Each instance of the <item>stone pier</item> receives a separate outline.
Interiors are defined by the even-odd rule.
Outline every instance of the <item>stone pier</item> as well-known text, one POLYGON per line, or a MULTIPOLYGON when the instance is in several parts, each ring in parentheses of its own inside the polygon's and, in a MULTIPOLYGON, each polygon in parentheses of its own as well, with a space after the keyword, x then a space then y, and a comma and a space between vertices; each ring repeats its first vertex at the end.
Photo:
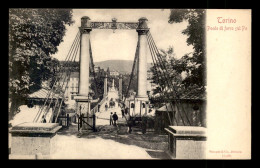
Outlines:
POLYGON ((123 99, 122 96, 123 98, 122 89, 122 76, 120 73, 119 80, 119 99, 122 100, 123 99))
POLYGON ((104 96, 102 97, 106 97, 107 95, 107 75, 106 73, 104 80, 104 96))
POLYGON ((58 123, 23 123, 13 127, 10 131, 12 140, 11 143, 11 152, 10 159, 29 159, 27 158, 34 159, 43 159, 43 156, 47 158, 57 150, 56 147, 56 140, 55 136, 57 132, 63 126, 59 126, 58 123))
MULTIPOLYGON (((79 27, 81 35, 80 52, 80 68, 79 89, 79 94, 73 98, 77 101, 77 114, 83 114, 85 118, 84 117, 84 121, 88 122, 90 125, 93 121, 93 114, 90 114, 90 107, 91 99, 89 96, 89 74, 90 54, 90 33, 92 29, 91 26, 90 22, 90 18, 86 16, 85 16, 81 18, 81 27, 79 27)), ((85 130, 89 128, 86 124, 83 124, 83 130, 85 130)))
POLYGON ((206 159, 206 154, 205 156, 206 148, 206 129, 205 127, 191 126, 169 126, 169 128, 165 128, 166 133, 167 131, 168 137, 168 151, 167 151, 169 155, 172 159, 206 159))
POLYGON ((137 91, 137 95, 135 99, 135 115, 142 115, 146 112, 147 112, 148 97, 147 92, 147 53, 148 55, 147 46, 148 46, 146 36, 149 29, 147 25, 147 21, 149 21, 144 17, 143 17, 139 19, 139 24, 137 29, 136 30, 138 33, 138 39, 139 49, 137 55, 138 53, 137 72, 138 77, 137 81, 138 85, 137 91))

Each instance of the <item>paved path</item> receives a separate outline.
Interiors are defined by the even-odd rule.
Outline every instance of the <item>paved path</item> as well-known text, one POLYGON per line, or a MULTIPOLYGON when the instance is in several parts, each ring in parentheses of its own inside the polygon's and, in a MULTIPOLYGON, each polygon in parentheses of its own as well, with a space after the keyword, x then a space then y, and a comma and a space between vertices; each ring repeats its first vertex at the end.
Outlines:
POLYGON ((139 131, 135 131, 130 134, 127 133, 127 129, 126 122, 125 118, 122 118, 121 110, 117 102, 114 108, 108 108, 107 112, 105 109, 105 104, 109 104, 109 101, 112 97, 114 100, 118 98, 118 94, 115 90, 114 92, 108 92, 108 99, 100 108, 100 112, 96 113, 96 126, 99 132, 86 132, 79 138, 76 137, 77 131, 77 125, 73 125, 67 130, 63 130, 59 132, 57 136, 58 144, 58 151, 50 157, 53 159, 170 159, 163 150, 167 147, 167 136, 162 136, 156 135, 152 133, 148 133, 144 135, 139 131), (114 125, 110 125, 110 120, 109 122, 111 112, 117 112, 119 120, 118 123, 119 123, 118 130, 114 125))
POLYGON ((75 134, 70 134, 74 131, 76 133, 76 126, 72 126, 69 128, 73 130, 69 130, 67 135, 66 132, 62 131, 56 135, 57 141, 57 151, 52 155, 51 155, 50 159, 152 159, 152 157, 147 153, 145 149, 134 145, 126 144, 115 141, 116 135, 110 132, 104 133, 105 132, 95 133, 91 132, 84 134, 81 138, 77 138, 75 134), (108 136, 106 138, 103 136, 108 136))
MULTIPOLYGON (((77 136, 78 131, 77 128, 77 124, 73 124, 67 129, 63 129, 59 131, 55 137, 57 141, 57 145, 56 150, 51 156, 46 157, 46 159, 169 159, 168 155, 164 151, 167 147, 167 137, 163 135, 157 135, 152 132, 150 133, 142 134, 139 129, 135 130, 130 134, 127 133, 127 127, 125 124, 125 120, 122 116, 120 107, 118 107, 117 101, 114 108, 109 108, 106 112, 105 107, 105 102, 100 108, 100 112, 96 113, 97 118, 96 123, 97 129, 98 127, 98 132, 91 132, 93 131, 85 132, 79 139, 77 136), (119 122, 119 127, 111 126, 109 124, 110 112, 115 112, 118 114, 119 122)), ((112 97, 114 100, 118 98, 117 92, 108 92, 108 99, 107 104, 112 97)), ((35 156, 31 156, 32 157, 28 159, 33 159, 35 156)))
POLYGON ((105 126, 107 127, 111 127, 111 130, 107 129, 96 132, 91 132, 84 133, 81 138, 77 138, 77 125, 73 124, 69 129, 64 129, 58 132, 55 138, 57 138, 57 150, 54 154, 50 156, 50 159, 169 159, 168 155, 164 151, 167 147, 167 137, 163 135, 156 135, 152 133, 143 134, 135 131, 130 134, 124 132, 118 133, 114 126, 105 126))
POLYGON ((115 102, 115 107, 111 108, 108 108, 106 112, 105 105, 105 104, 109 105, 109 101, 112 97, 113 100, 116 100, 118 97, 118 92, 116 91, 110 91, 112 92, 108 92, 108 100, 103 103, 100 108, 100 112, 97 112, 96 115, 97 119, 96 120, 96 126, 107 125, 111 124, 110 123, 110 114, 116 112, 116 113, 118 116, 118 123, 124 124, 126 121, 123 117, 122 119, 121 109, 118 105, 118 102, 115 102))

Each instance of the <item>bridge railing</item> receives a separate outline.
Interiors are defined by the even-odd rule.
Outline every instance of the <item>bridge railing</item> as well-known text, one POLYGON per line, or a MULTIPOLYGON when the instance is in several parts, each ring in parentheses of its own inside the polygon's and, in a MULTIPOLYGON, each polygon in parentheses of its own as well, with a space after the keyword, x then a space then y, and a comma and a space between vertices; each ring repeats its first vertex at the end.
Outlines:
POLYGON ((96 114, 94 113, 98 112, 98 108, 99 104, 101 108, 101 105, 105 102, 106 98, 106 95, 104 98, 103 96, 103 99, 98 103, 97 104, 94 108, 91 109, 91 114, 96 114))

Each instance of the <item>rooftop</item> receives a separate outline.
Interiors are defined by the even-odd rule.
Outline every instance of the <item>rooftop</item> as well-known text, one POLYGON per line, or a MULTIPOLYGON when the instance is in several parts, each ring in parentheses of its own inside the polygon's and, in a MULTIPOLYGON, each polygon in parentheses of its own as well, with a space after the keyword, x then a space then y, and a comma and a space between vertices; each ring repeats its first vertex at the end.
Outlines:
MULTIPOLYGON (((47 98, 49 90, 45 88, 43 88, 29 95, 28 98, 30 98, 33 99, 31 98, 43 99, 47 98)), ((54 94, 56 95, 52 97, 55 98, 56 98, 60 95, 56 94, 54 94)))

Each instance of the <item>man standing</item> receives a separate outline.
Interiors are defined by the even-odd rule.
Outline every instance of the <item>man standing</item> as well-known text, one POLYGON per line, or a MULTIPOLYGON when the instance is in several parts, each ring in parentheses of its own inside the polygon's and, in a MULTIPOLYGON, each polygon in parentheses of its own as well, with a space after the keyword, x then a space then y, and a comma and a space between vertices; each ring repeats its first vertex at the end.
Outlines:
POLYGON ((124 117, 124 110, 125 109, 121 108, 122 118, 124 117))
POLYGON ((113 115, 114 116, 112 116, 114 121, 114 125, 117 126, 117 123, 118 117, 115 111, 113 115))
POLYGON ((98 112, 100 112, 100 106, 102 105, 98 104, 98 112))
POLYGON ((125 109, 125 115, 128 115, 129 113, 129 108, 127 106, 125 109))
POLYGON ((132 117, 130 115, 126 115, 127 122, 128 128, 127 132, 131 134, 132 131, 133 121, 132 117))
POLYGON ((113 113, 111 111, 110 118, 110 125, 114 125, 113 122, 113 113))
POLYGON ((44 114, 42 117, 42 123, 46 123, 46 120, 44 114))
POLYGON ((108 107, 107 102, 105 105, 105 109, 107 112, 108 107))

